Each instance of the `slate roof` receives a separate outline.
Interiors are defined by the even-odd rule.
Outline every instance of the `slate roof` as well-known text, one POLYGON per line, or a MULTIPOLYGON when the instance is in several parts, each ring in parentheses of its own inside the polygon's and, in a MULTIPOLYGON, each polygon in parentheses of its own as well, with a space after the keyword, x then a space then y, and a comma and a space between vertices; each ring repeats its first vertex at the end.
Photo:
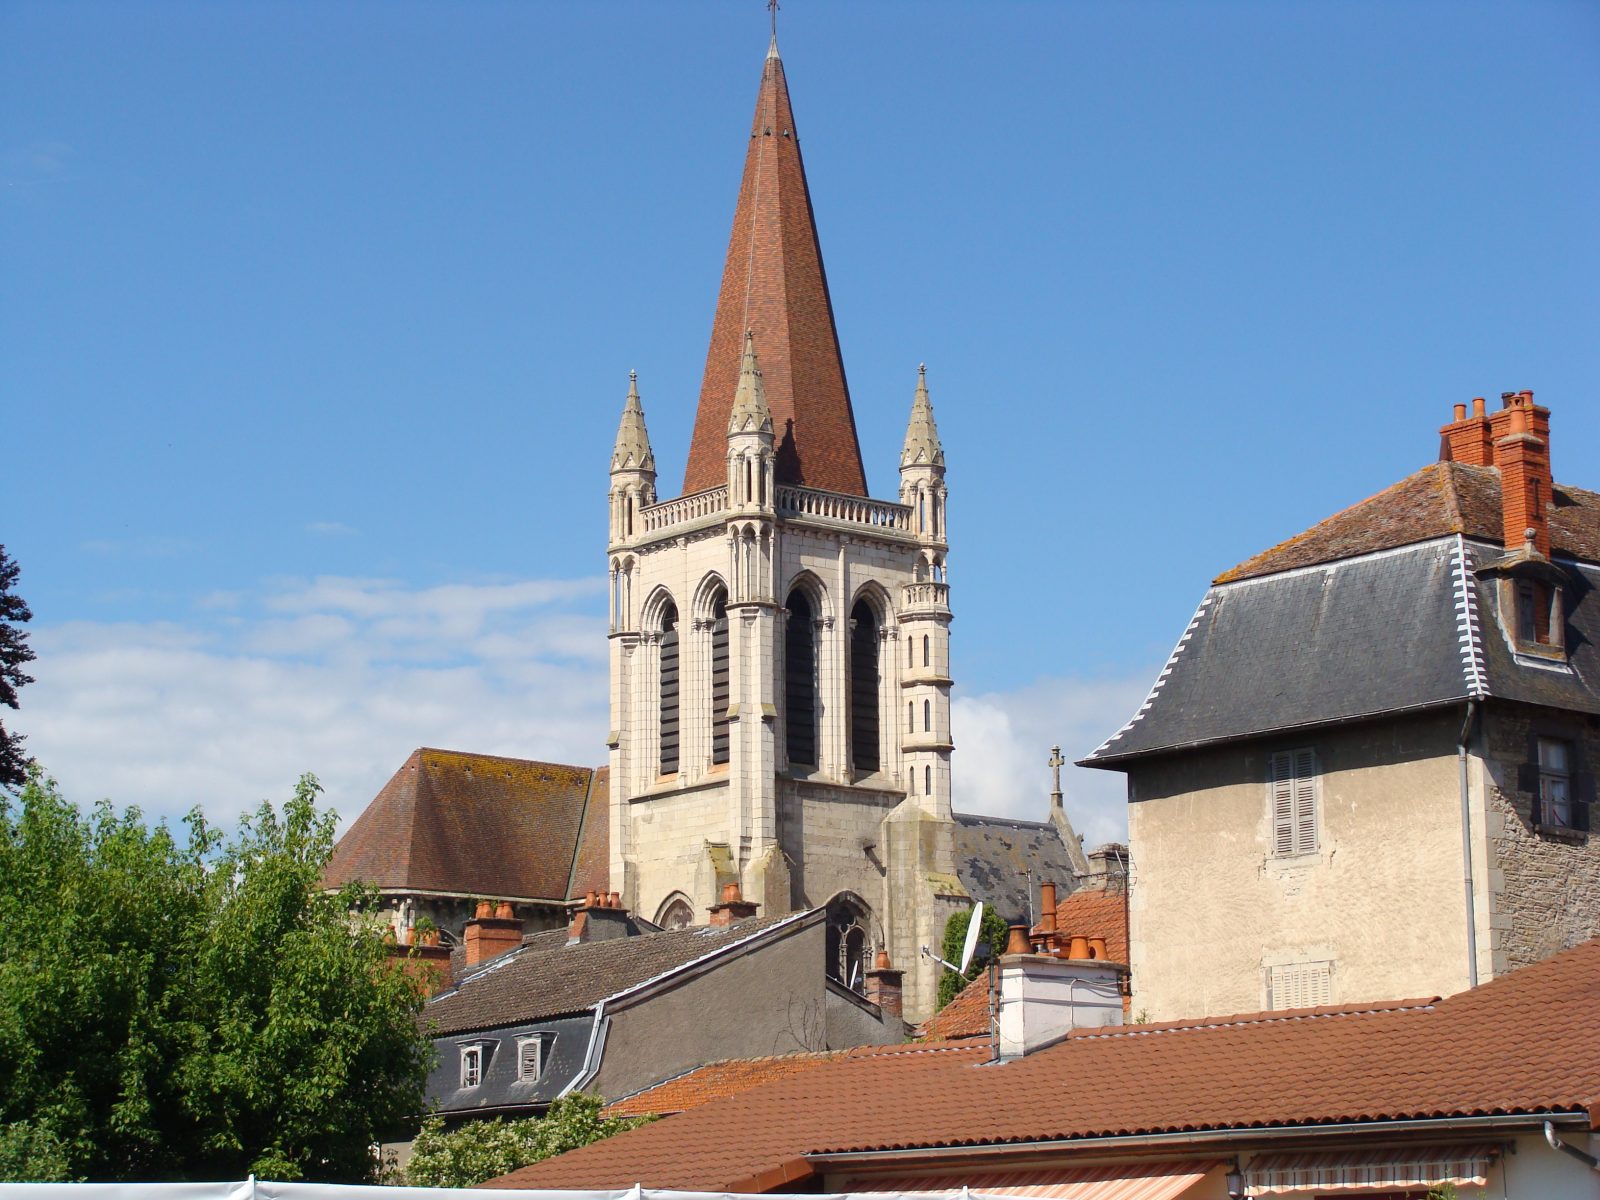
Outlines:
POLYGON ((1600 938, 1445 1000, 1401 1001, 1352 1009, 1315 1009, 1079 1031, 1053 1046, 1009 1063, 984 1065, 988 1047, 961 1042, 848 1051, 837 1060, 511 1173, 492 1185, 531 1188, 675 1188, 710 1191, 759 1190, 763 1179, 786 1185, 815 1173, 803 1155, 942 1146, 992 1146, 1048 1140, 1485 1115, 1581 1113, 1600 1103, 1600 1024, 1593 1020, 1593 997, 1600 992, 1600 938))
POLYGON ((415 750, 336 844, 323 879, 331 888, 356 879, 386 890, 448 893, 497 899, 565 901, 604 886, 608 868, 607 770, 429 748, 415 750))
POLYGON ((709 1064, 610 1104, 602 1111, 605 1118, 672 1114, 695 1108, 714 1100, 743 1093, 755 1087, 810 1070, 841 1057, 843 1051, 818 1051, 732 1060, 709 1064))
POLYGON ((685 474, 684 495, 726 484, 727 423, 739 380, 744 334, 752 330, 777 442, 777 481, 861 496, 867 495, 865 475, 783 64, 774 45, 765 62, 720 289, 685 474))
POLYGON ((1029 913, 1036 909, 1038 883, 1055 881, 1061 888, 1073 887, 1076 876, 1067 847, 1054 824, 969 814, 955 813, 954 845, 958 877, 970 895, 992 906, 1009 923, 1029 923, 1029 913), (1030 870, 1034 897, 1029 896, 1030 870))
POLYGON ((789 923, 798 925, 809 913, 747 919, 727 926, 694 927, 546 948, 529 943, 494 960, 431 999, 424 1008, 423 1019, 441 1035, 508 1026, 582 1012, 594 1004, 706 956, 789 923))
POLYGON ((1516 622, 1500 619, 1498 586, 1476 572, 1504 554, 1498 538, 1476 536, 1485 509, 1499 510, 1498 475, 1491 469, 1444 463, 1413 476, 1401 485, 1230 571, 1209 589, 1141 710, 1080 765, 1112 767, 1138 757, 1283 731, 1462 702, 1469 698, 1498 698, 1600 714, 1600 565, 1570 557, 1600 549, 1600 496, 1569 488, 1551 510, 1557 563, 1568 571, 1568 670, 1518 661, 1504 632, 1516 622), (1435 521, 1441 494, 1459 507, 1464 533, 1444 532, 1435 521), (1367 533, 1350 515, 1364 512, 1373 519, 1367 533), (1434 488, 1442 479, 1455 481, 1449 489, 1434 488), (1405 544, 1384 548, 1374 544, 1394 540, 1405 544), (1432 540, 1410 540, 1427 531, 1432 540))

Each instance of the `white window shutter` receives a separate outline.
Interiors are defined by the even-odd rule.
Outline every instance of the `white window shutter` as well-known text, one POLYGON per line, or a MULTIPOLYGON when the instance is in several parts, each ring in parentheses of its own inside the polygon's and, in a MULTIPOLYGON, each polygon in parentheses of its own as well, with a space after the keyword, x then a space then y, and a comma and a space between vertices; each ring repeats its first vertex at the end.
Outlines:
POLYGON ((1316 801, 1316 766, 1314 752, 1308 748, 1294 752, 1295 794, 1295 854, 1314 854, 1318 845, 1318 817, 1316 801))
POLYGON ((1273 855, 1284 856, 1294 853, 1294 831, 1295 827, 1294 804, 1293 755, 1288 752, 1279 752, 1272 755, 1271 770, 1271 798, 1273 814, 1273 855))

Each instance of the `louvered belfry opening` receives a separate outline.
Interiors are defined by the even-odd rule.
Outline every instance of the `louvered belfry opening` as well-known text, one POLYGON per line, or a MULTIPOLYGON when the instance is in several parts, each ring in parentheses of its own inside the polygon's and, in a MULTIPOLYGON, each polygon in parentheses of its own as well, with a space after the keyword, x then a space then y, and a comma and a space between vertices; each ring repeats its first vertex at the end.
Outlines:
POLYGON ((678 615, 675 605, 669 604, 663 614, 659 661, 660 695, 659 714, 660 774, 675 774, 679 770, 680 728, 680 667, 678 615))
POLYGON ((880 769, 879 732, 879 667, 878 660, 879 624, 873 608, 863 599, 854 606, 851 616, 851 738, 852 762, 856 773, 876 773, 880 769))
POLYGON ((811 603, 803 591, 796 590, 787 600, 788 617, 785 629, 785 714, 787 758, 790 764, 817 766, 816 662, 814 616, 811 603))
POLYGON ((713 603, 713 620, 711 628, 711 674, 712 682, 711 703, 712 765, 727 764, 730 759, 729 723, 728 710, 730 702, 730 658, 728 621, 725 595, 719 593, 713 603))

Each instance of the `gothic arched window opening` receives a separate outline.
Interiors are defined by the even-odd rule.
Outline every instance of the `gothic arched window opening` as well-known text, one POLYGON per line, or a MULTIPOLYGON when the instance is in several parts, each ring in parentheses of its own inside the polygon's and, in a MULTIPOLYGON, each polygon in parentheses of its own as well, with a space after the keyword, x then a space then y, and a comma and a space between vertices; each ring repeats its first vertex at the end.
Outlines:
POLYGON ((678 614, 675 605, 669 602, 662 614, 659 655, 659 772, 664 775, 676 773, 679 768, 679 732, 680 724, 679 701, 680 690, 678 614))
POLYGON ((730 667, 729 634, 725 595, 719 592, 713 602, 711 634, 711 760, 714 765, 728 763, 730 756, 729 723, 728 712, 730 700, 730 667))
POLYGON ((785 701, 787 758, 790 764, 817 766, 816 648, 813 608, 804 591, 796 590, 790 594, 786 605, 789 614, 785 630, 785 701))
POLYGON ((854 769, 864 774, 879 771, 880 762, 879 739, 879 714, 878 623, 875 612, 867 602, 863 600, 856 603, 851 613, 851 747, 854 769))
POLYGON ((865 974, 871 963, 871 941, 868 931, 872 921, 870 910, 853 894, 843 893, 828 902, 825 945, 826 960, 825 967, 828 977, 859 993, 865 991, 865 974))
POLYGON ((663 929, 679 929, 694 925, 694 910, 688 899, 679 892, 664 902, 654 922, 663 929))

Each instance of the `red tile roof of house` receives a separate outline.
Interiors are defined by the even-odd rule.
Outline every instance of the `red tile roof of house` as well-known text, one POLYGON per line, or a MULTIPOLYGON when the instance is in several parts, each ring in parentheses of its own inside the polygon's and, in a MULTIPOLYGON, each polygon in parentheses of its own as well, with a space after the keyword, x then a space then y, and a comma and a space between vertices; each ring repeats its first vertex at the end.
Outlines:
POLYGON ((764 67, 716 311, 684 481, 685 495, 726 483, 727 427, 738 381, 745 331, 751 330, 777 438, 777 481, 862 496, 868 491, 784 69, 774 43, 764 67))
POLYGON ((755 1087, 807 1071, 839 1058, 843 1051, 821 1051, 727 1061, 707 1065, 608 1105, 602 1115, 608 1117, 624 1117, 674 1114, 698 1107, 713 1100, 741 1094, 755 1087))
POLYGON ((920 1037, 927 1040, 957 1040, 982 1037, 987 1038, 990 1034, 990 981, 988 972, 984 971, 969 983, 946 1005, 925 1022, 919 1029, 920 1037))
POLYGON ((607 770, 427 748, 414 751, 337 843, 323 877, 329 887, 357 880, 388 890, 449 893, 498 899, 562 901, 605 886, 609 870, 607 842, 607 770))
MULTIPOLYGON (((1498 544, 1502 541, 1500 472, 1497 468, 1439 461, 1223 573, 1213 582, 1226 583, 1420 542, 1455 533, 1498 544)), ((1600 563, 1600 494, 1556 483, 1548 507, 1553 554, 1600 563)))
POLYGON ((983 1066, 988 1047, 971 1041, 851 1051, 832 1062, 509 1174, 494 1184, 530 1188, 663 1188, 758 1191, 791 1185, 815 1173, 805 1155, 940 1146, 988 1146, 1140 1134, 1498 1114, 1578 1112, 1600 1121, 1600 1023, 1594 1020, 1594 997, 1600 993, 1600 938, 1471 991, 1445 999, 1341 1010, 1316 1010, 1080 1031, 1056 1045, 1009 1063, 983 1066))
POLYGON ((1129 960, 1127 898, 1125 891, 1093 888, 1081 888, 1070 893, 1058 902, 1056 912, 1056 930, 1062 938, 1077 936, 1105 938, 1108 961, 1127 964, 1129 960))

